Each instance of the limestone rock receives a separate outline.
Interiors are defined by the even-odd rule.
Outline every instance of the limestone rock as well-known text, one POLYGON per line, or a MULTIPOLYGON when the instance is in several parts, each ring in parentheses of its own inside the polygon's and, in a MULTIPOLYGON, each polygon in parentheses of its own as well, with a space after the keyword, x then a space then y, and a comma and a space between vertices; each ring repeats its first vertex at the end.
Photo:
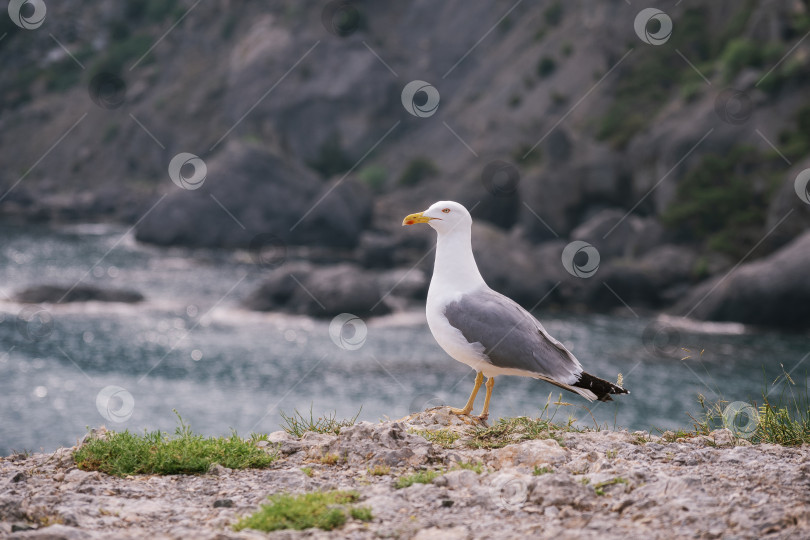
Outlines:
POLYGON ((438 527, 432 527, 420 530, 417 534, 412 537, 412 540, 465 540, 470 538, 468 529, 463 526, 457 526, 453 527, 442 528, 438 527))
POLYGON ((377 465, 392 466, 419 466, 437 458, 436 447, 421 437, 407 432, 405 425, 397 422, 385 424, 373 424, 369 422, 361 422, 353 426, 342 429, 340 435, 332 442, 323 448, 324 454, 336 454, 352 464, 367 463, 371 466, 377 465))
POLYGON ((556 465, 565 462, 568 456, 568 451, 560 446, 555 439, 540 439, 527 441, 517 444, 511 444, 493 451, 493 456, 498 463, 499 467, 512 467, 522 465, 530 468, 556 465))
POLYGON ((371 507, 373 520, 366 524, 351 518, 336 531, 276 532, 278 538, 370 538, 396 534, 404 537, 449 538, 598 537, 605 529, 627 538, 681 537, 692 537, 699 531, 706 536, 804 538, 810 534, 810 521, 807 517, 807 483, 810 478, 810 446, 786 447, 770 444, 739 445, 728 429, 711 433, 712 445, 670 442, 644 432, 594 431, 564 433, 564 447, 552 439, 526 440, 496 449, 473 449, 463 445, 448 449, 433 444, 408 430, 442 429, 463 431, 472 427, 461 417, 447 414, 447 407, 438 407, 394 421, 375 423, 363 422, 341 430, 339 435, 308 432, 298 439, 282 431, 269 434, 267 448, 294 443, 302 450, 283 454, 267 469, 229 470, 214 464, 212 475, 135 475, 122 478, 65 467, 62 462, 70 450, 0 459, 0 536, 20 539, 143 538, 260 539, 267 535, 254 531, 235 532, 230 528, 239 518, 255 511, 271 493, 299 493, 337 489, 358 491, 359 499, 354 505, 371 507), (395 480, 423 468, 439 472, 433 482, 397 489, 395 480), (481 474, 458 465, 483 463, 481 474), (375 465, 387 465, 380 475, 370 473, 375 465), (329 453, 339 456, 336 462, 320 459, 329 453), (40 524, 55 521, 60 523, 46 528, 40 524), (25 476, 25 481, 12 482, 17 475, 25 476))
POLYGON ((730 429, 724 428, 725 429, 716 430, 711 433, 711 435, 716 445, 721 446, 729 446, 733 444, 735 438, 730 429))

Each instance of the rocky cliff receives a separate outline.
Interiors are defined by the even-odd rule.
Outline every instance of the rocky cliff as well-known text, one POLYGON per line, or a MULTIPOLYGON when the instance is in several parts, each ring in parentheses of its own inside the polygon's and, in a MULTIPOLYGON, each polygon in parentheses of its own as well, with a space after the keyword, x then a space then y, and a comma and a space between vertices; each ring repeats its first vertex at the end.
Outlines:
POLYGON ((798 189, 800 172, 810 167, 810 55, 808 2, 789 0, 662 3, 663 14, 648 17, 626 2, 428 2, 275 2, 267 5, 244 1, 192 2, 139 0, 125 3, 47 2, 47 15, 37 28, 26 29, 0 16, 0 163, 0 216, 42 220, 121 220, 134 224, 138 240, 165 245, 250 247, 270 236, 276 244, 340 250, 336 258, 378 268, 407 268, 421 259, 428 245, 397 229, 402 216, 440 199, 458 199, 495 230, 481 248, 483 257, 500 257, 495 238, 526 248, 528 258, 550 257, 555 268, 534 288, 531 260, 517 261, 503 288, 529 306, 549 293, 549 301, 598 309, 667 307, 702 280, 721 277, 738 263, 759 259, 790 242, 810 225, 810 205, 798 189), (561 249, 572 240, 588 242, 599 252, 602 267, 590 282, 562 271, 561 249))

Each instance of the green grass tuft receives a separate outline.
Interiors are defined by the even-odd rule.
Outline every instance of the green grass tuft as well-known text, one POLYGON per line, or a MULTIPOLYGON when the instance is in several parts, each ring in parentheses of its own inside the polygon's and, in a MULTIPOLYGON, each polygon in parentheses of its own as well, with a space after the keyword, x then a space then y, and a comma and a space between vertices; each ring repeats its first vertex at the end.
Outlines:
POLYGON ((456 470, 462 469, 465 470, 471 470, 477 474, 480 474, 486 470, 484 464, 480 462, 465 462, 461 461, 456 463, 455 462, 453 469, 456 470))
POLYGON ((243 440, 234 433, 229 437, 207 437, 193 433, 188 425, 184 423, 178 414, 179 424, 173 437, 159 430, 141 435, 128 432, 109 432, 105 438, 92 439, 74 452, 74 459, 79 469, 98 471, 117 476, 136 474, 199 474, 207 472, 214 462, 231 469, 259 468, 267 467, 276 460, 277 455, 270 455, 252 442, 243 440))
POLYGON ((411 486, 416 483, 426 484, 431 482, 436 478, 445 472, 441 470, 423 470, 412 474, 400 477, 394 486, 398 489, 406 488, 411 486))
POLYGON ((494 425, 490 427, 474 427, 471 431, 471 439, 466 445, 477 449, 486 448, 484 449, 499 448, 511 444, 527 440, 540 439, 554 439, 563 446, 561 433, 574 429, 571 425, 559 426, 546 419, 533 419, 526 417, 517 417, 515 418, 502 418, 494 425))
MULTIPOLYGON (((347 520, 347 510, 344 505, 355 502, 359 497, 359 493, 352 491, 307 492, 299 495, 280 494, 269 496, 270 503, 261 505, 260 509, 251 515, 240 519, 233 527, 237 532, 247 528, 266 532, 287 529, 302 530, 315 527, 329 531, 342 526, 347 520)), ((350 517, 364 521, 372 520, 371 508, 349 508, 350 517)))
POLYGON ((443 447, 444 448, 451 448, 454 443, 460 438, 460 434, 447 430, 442 429, 438 430, 410 430, 409 432, 420 436, 433 443, 443 447))
POLYGON ((315 418, 311 406, 308 418, 301 414, 298 410, 294 410, 293 415, 288 415, 281 411, 280 412, 283 422, 282 429, 289 434, 296 437, 300 437, 307 432, 313 432, 317 433, 339 435, 341 428, 348 427, 354 425, 362 410, 362 408, 353 418, 340 420, 336 419, 336 412, 315 418))
POLYGON ((626 484, 628 483, 626 479, 622 477, 617 477, 612 479, 598 483, 593 485, 596 495, 600 496, 604 496, 605 494, 604 488, 608 486, 619 484, 626 484))
POLYGON ((355 519, 366 522, 371 521, 373 518, 372 511, 370 507, 355 507, 350 509, 350 515, 355 519))
POLYGON ((390 466, 384 465, 377 465, 368 469, 368 473, 373 476, 384 476, 390 474, 391 470, 390 466))
MULTIPOLYGON (((488 449, 497 448, 527 440, 542 439, 555 439, 561 446, 565 446, 562 434, 570 432, 581 432, 586 430, 574 426, 577 419, 570 415, 565 423, 557 423, 553 420, 561 407, 569 407, 573 405, 562 400, 562 393, 556 401, 552 403, 552 394, 549 394, 547 400, 540 413, 539 417, 534 419, 524 416, 512 418, 500 418, 497 423, 490 427, 475 426, 466 431, 469 438, 464 441, 467 447, 478 449, 488 449)), ((601 429, 589 409, 583 406, 576 406, 583 408, 593 419, 597 432, 601 429)))
POLYGON ((328 453, 321 457, 320 462, 325 465, 331 465, 329 466, 336 465, 340 460, 340 456, 336 454, 332 453, 328 453))
POLYGON ((544 467, 534 467, 534 469, 532 473, 533 475, 538 476, 545 474, 554 473, 553 469, 550 468, 546 466, 542 466, 544 467))
POLYGON ((804 387, 799 387, 783 367, 783 372, 770 386, 766 385, 763 395, 762 404, 752 403, 752 408, 756 410, 755 429, 734 429, 744 427, 739 424, 747 425, 750 421, 747 414, 740 413, 740 418, 724 418, 723 413, 728 408, 728 402, 720 401, 712 405, 706 405, 702 396, 698 396, 702 412, 697 418, 693 416, 693 435, 708 435, 711 431, 725 427, 730 429, 740 438, 744 438, 755 444, 763 443, 778 444, 784 446, 799 446, 810 443, 810 394, 806 374, 804 387), (775 397, 770 397, 776 389, 780 390, 775 397))

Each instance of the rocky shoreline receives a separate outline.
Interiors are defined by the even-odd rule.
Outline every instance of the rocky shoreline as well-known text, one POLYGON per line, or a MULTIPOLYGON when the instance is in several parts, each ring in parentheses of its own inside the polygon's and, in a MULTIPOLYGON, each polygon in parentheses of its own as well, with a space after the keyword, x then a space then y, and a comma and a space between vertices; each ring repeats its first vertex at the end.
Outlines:
POLYGON ((70 447, 52 453, 0 458, 0 536, 14 539, 153 538, 247 539, 252 538, 413 538, 418 540, 477 538, 713 538, 797 538, 810 536, 810 445, 789 448, 770 444, 753 445, 725 430, 686 439, 624 431, 566 432, 489 449, 470 448, 466 420, 449 415, 446 408, 436 408, 395 421, 362 423, 343 429, 338 436, 308 432, 299 438, 278 431, 259 444, 280 456, 268 469, 232 470, 215 465, 204 475, 115 477, 76 469, 70 447), (268 534, 247 530, 235 533, 231 527, 240 517, 253 513, 269 494, 334 490, 356 490, 360 505, 371 508, 373 517, 369 523, 351 519, 337 530, 280 531, 268 534), (431 482, 397 489, 396 480, 424 467, 440 472, 431 482), (439 430, 461 436, 441 446, 430 442, 421 435, 439 430))
POLYGON ((27 32, 2 16, 0 57, 10 72, 0 83, 0 103, 6 104, 0 129, 0 223, 123 223, 145 245, 253 251, 269 278, 246 303, 250 308, 327 317, 343 311, 369 317, 423 298, 431 263, 432 232, 400 231, 401 218, 438 200, 456 200, 469 207, 475 220, 476 257, 488 285, 526 306, 572 310, 662 312, 695 318, 802 330, 810 327, 810 290, 804 277, 810 264, 810 207, 805 173, 810 170, 810 111, 805 94, 810 56, 806 2, 680 2, 666 11, 677 28, 668 47, 652 47, 632 31, 638 8, 617 0, 586 12, 567 2, 517 3, 509 18, 498 3, 451 1, 442 10, 418 1, 393 10, 386 3, 354 2, 359 22, 338 36, 331 21, 330 2, 250 3, 224 17, 219 3, 203 3, 179 17, 171 1, 147 10, 146 3, 97 2, 78 11, 69 1, 49 6, 47 31, 27 32), (440 109, 418 119, 403 101, 407 79, 424 81, 442 96, 440 109), (289 286, 290 274, 307 287, 333 279, 347 291, 313 300, 289 286), (192 184, 181 180, 171 163, 188 154, 186 173, 200 165, 201 178, 192 184), (573 251, 578 260, 560 261, 564 248, 575 242, 594 249, 573 251), (174 46, 151 49, 170 27, 174 46), (412 54, 414 21, 419 21, 420 54, 412 54), (486 35, 491 45, 479 49, 476 40, 486 35), (272 100, 263 99, 274 81, 272 100))

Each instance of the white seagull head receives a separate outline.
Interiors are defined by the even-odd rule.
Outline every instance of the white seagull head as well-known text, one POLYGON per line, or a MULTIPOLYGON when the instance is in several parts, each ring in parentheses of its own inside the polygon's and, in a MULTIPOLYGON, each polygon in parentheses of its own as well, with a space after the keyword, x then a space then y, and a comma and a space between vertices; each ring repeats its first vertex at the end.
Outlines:
POLYGON ((438 201, 432 205, 425 211, 409 215, 404 218, 402 225, 411 225, 419 223, 428 223, 440 235, 454 231, 469 231, 472 224, 472 219, 470 214, 464 206, 454 201, 438 201))

